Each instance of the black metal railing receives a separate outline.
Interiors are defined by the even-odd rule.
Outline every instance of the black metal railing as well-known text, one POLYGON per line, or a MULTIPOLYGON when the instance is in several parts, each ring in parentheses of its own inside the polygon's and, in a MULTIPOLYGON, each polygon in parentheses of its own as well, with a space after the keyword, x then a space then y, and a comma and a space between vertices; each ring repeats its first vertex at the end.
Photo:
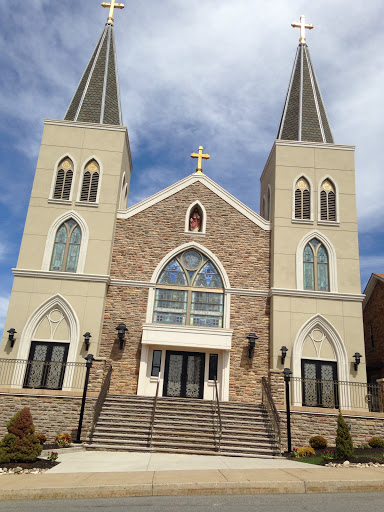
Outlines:
POLYGON ((111 364, 108 369, 100 390, 98 397, 96 401, 92 423, 91 428, 89 434, 89 439, 91 440, 98 420, 104 403, 109 390, 111 379, 112 372, 113 370, 111 364))
POLYGON ((266 377, 262 377, 262 402, 266 410, 274 433, 275 439, 278 444, 279 449, 281 449, 281 439, 280 418, 275 404, 273 398, 271 390, 268 381, 266 377))
POLYGON ((39 361, 16 359, 8 359, 0 358, 0 388, 19 388, 38 389, 61 390, 72 390, 74 391, 83 390, 86 368, 86 363, 69 362, 39 361))
POLYGON ((381 388, 376 384, 342 381, 309 379, 294 377, 291 380, 291 403, 294 405, 301 405, 311 407, 318 407, 338 409, 361 409, 370 412, 378 412, 383 411, 383 398, 381 388))
POLYGON ((222 420, 218 390, 217 381, 215 376, 214 381, 215 399, 213 400, 214 418, 216 418, 216 426, 214 422, 216 433, 215 440, 216 438, 216 451, 220 451, 221 447, 222 433, 223 431, 222 420))
POLYGON ((152 446, 152 442, 154 426, 156 411, 160 382, 160 371, 157 378, 157 380, 156 391, 154 399, 151 417, 149 433, 148 440, 148 445, 150 449, 152 446))

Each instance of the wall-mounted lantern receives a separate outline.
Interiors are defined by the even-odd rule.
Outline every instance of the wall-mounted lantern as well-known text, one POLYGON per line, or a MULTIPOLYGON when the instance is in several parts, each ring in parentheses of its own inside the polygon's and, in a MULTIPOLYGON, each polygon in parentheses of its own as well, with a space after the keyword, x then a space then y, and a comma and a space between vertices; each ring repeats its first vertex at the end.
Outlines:
POLYGON ((281 356, 281 364, 284 365, 284 362, 287 355, 288 349, 286 346, 282 346, 280 350, 281 350, 282 355, 281 356))
POLYGON ((15 340, 14 335, 18 332, 13 328, 11 328, 7 331, 9 335, 8 338, 9 342, 10 340, 10 345, 12 349, 15 343, 15 340))
POLYGON ((253 332, 247 335, 248 342, 248 357, 251 359, 253 356, 254 348, 255 350, 256 341, 258 338, 258 336, 253 332))
POLYGON ((354 366, 354 370, 357 371, 358 367, 359 363, 360 365, 362 355, 360 353, 356 352, 353 356, 355 360, 354 366))
POLYGON ((91 332, 87 332, 83 335, 84 339, 84 343, 86 351, 88 352, 90 343, 90 338, 92 337, 90 333, 91 332))
POLYGON ((116 328, 117 332, 118 331, 119 343, 119 347, 122 351, 124 344, 124 342, 125 334, 128 330, 125 323, 120 323, 116 328))

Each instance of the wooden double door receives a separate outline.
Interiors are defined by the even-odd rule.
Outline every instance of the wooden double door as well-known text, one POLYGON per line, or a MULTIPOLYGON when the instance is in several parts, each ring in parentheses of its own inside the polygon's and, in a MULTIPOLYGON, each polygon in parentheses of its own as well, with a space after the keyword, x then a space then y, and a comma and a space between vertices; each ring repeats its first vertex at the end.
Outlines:
POLYGON ((171 397, 192 398, 203 398, 205 363, 205 353, 177 351, 167 351, 166 355, 164 381, 163 396, 171 397))

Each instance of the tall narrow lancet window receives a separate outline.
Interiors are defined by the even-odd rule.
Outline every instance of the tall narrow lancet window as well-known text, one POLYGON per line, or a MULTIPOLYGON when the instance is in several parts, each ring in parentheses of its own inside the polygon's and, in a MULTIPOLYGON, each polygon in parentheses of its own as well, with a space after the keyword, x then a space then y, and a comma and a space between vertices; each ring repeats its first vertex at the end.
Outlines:
POLYGON ((58 167, 53 197, 55 199, 69 200, 70 196, 73 174, 73 162, 68 158, 64 158, 60 163, 58 167))
POLYGON ((323 244, 318 239, 314 238, 305 247, 303 257, 304 285, 305 290, 329 291, 329 261, 328 254, 323 244))
POLYGON ((294 216, 295 214, 295 219, 310 220, 311 216, 310 193, 310 188, 309 184, 305 178, 300 178, 297 182, 295 188, 295 209, 294 216))
POLYGON ((224 297, 222 280, 218 271, 212 262, 205 256, 196 250, 188 250, 181 253, 167 263, 160 275, 156 287, 153 322, 163 324, 186 325, 204 327, 214 327, 221 328, 223 324, 224 297))
POLYGON ((81 242, 81 230, 78 224, 73 219, 69 219, 60 226, 56 234, 50 268, 51 271, 76 272, 78 261, 81 242))
POLYGON ((321 220, 336 221, 336 201, 335 188, 333 184, 330 180, 326 179, 321 185, 320 198, 320 204, 321 220))
POLYGON ((99 180, 100 172, 99 166, 95 160, 91 160, 87 165, 84 172, 83 176, 83 180, 80 198, 80 201, 89 202, 96 202, 98 189, 99 180))

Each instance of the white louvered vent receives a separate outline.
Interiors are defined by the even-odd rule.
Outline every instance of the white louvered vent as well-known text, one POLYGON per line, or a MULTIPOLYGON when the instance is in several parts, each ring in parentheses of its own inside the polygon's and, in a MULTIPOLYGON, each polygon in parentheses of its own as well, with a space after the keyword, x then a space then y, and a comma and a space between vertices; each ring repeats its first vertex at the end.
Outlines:
POLYGON ((84 174, 82 187, 80 200, 83 201, 88 201, 90 185, 91 177, 91 173, 88 171, 84 174))

